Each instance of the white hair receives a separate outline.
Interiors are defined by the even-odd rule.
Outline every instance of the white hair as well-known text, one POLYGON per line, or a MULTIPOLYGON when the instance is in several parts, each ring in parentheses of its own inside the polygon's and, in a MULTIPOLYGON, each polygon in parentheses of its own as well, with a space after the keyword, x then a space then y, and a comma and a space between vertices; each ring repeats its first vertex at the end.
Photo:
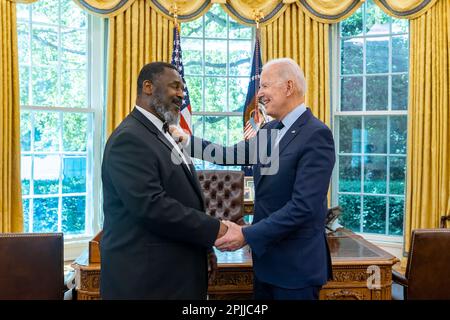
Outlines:
POLYGON ((306 81, 303 72, 297 63, 293 59, 287 58, 279 58, 268 61, 263 67, 263 70, 267 69, 272 66, 277 65, 281 65, 282 68, 278 68, 278 74, 279 78, 285 81, 289 80, 293 81, 294 85, 302 96, 306 93, 306 81))

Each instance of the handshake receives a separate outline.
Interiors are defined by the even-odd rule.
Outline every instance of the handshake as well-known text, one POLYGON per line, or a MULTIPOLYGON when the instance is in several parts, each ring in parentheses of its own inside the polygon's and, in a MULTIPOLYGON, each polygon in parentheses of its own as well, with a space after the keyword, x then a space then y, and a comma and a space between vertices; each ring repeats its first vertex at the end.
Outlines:
MULTIPOLYGON (((233 251, 237 250, 241 248, 246 244, 245 239, 242 232, 242 227, 230 221, 222 220, 220 224, 220 229, 216 240, 214 244, 218 250, 223 251, 233 251)), ((184 131, 180 126, 170 125, 168 129, 169 133, 177 144, 181 144, 182 147, 186 147, 190 141, 190 137, 189 133, 184 131)))
POLYGON ((246 243, 245 239, 242 232, 243 227, 237 224, 230 221, 222 220, 219 231, 218 236, 214 244, 217 249, 221 251, 235 251, 243 247, 246 243))
POLYGON ((177 144, 181 144, 182 147, 186 147, 189 143, 190 141, 190 137, 189 133, 185 131, 179 126, 173 125, 169 125, 168 129, 169 133, 177 144))

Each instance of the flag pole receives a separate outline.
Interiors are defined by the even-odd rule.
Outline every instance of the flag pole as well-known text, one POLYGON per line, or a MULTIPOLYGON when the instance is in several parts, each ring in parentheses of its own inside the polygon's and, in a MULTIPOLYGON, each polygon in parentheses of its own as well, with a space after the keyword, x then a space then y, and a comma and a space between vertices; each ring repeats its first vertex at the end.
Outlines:
POLYGON ((191 118, 192 114, 190 102, 188 89, 184 77, 184 69, 182 59, 181 43, 180 32, 180 25, 178 21, 178 15, 180 11, 179 7, 177 4, 185 2, 181 0, 171 2, 174 3, 170 6, 169 13, 173 16, 174 20, 173 37, 173 47, 171 64, 174 66, 179 73, 181 77, 184 87, 182 104, 180 110, 179 124, 182 129, 190 134, 192 134, 191 118))
MULTIPOLYGON (((259 65, 259 61, 256 61, 259 59, 260 55, 260 32, 259 23, 263 16, 260 10, 254 8, 253 13, 254 20, 256 24, 256 37, 255 56, 256 62, 255 66, 256 70, 255 74, 258 75, 260 74, 259 65)), ((256 124, 259 124, 260 120, 259 106, 259 102, 257 96, 256 96, 254 100, 255 105, 254 108, 255 112, 254 113, 254 120, 256 124)), ((254 84, 255 86, 255 92, 256 94, 259 90, 259 80, 255 80, 254 84)))

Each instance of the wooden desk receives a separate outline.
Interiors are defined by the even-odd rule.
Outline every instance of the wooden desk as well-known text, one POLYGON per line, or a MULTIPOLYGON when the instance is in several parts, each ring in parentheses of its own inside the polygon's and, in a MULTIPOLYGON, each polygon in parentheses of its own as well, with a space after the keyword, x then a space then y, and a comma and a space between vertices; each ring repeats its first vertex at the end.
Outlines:
MULTIPOLYGON (((391 300, 392 267, 398 259, 348 230, 342 229, 327 236, 332 258, 333 272, 333 280, 328 282, 322 289, 320 293, 320 300, 336 300, 343 299, 366 300, 391 300), (379 270, 379 286, 369 289, 367 283, 369 277, 375 278, 373 273, 375 269, 379 270)), ((251 299, 253 283, 252 260, 247 246, 235 252, 217 252, 219 271, 213 284, 209 286, 208 292, 210 299, 251 299)), ((87 253, 85 257, 81 257, 73 265, 77 274, 77 297, 82 300, 99 298, 100 263, 88 263, 87 253)))

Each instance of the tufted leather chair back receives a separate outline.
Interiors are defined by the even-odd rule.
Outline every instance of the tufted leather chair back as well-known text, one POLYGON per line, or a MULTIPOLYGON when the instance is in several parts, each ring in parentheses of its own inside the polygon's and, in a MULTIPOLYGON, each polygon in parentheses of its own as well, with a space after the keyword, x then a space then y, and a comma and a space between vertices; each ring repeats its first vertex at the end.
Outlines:
POLYGON ((243 207, 244 201, 244 197, 243 193, 244 187, 244 171, 206 170, 198 170, 197 173, 204 196, 205 200, 205 205, 207 213, 222 220, 230 220, 242 225, 245 224, 243 219, 244 211, 243 207))
POLYGON ((450 277, 449 273, 450 267, 450 229, 417 229, 412 232, 410 251, 409 253, 405 276, 408 280, 408 286, 406 290, 406 299, 441 299, 450 300, 450 277))

